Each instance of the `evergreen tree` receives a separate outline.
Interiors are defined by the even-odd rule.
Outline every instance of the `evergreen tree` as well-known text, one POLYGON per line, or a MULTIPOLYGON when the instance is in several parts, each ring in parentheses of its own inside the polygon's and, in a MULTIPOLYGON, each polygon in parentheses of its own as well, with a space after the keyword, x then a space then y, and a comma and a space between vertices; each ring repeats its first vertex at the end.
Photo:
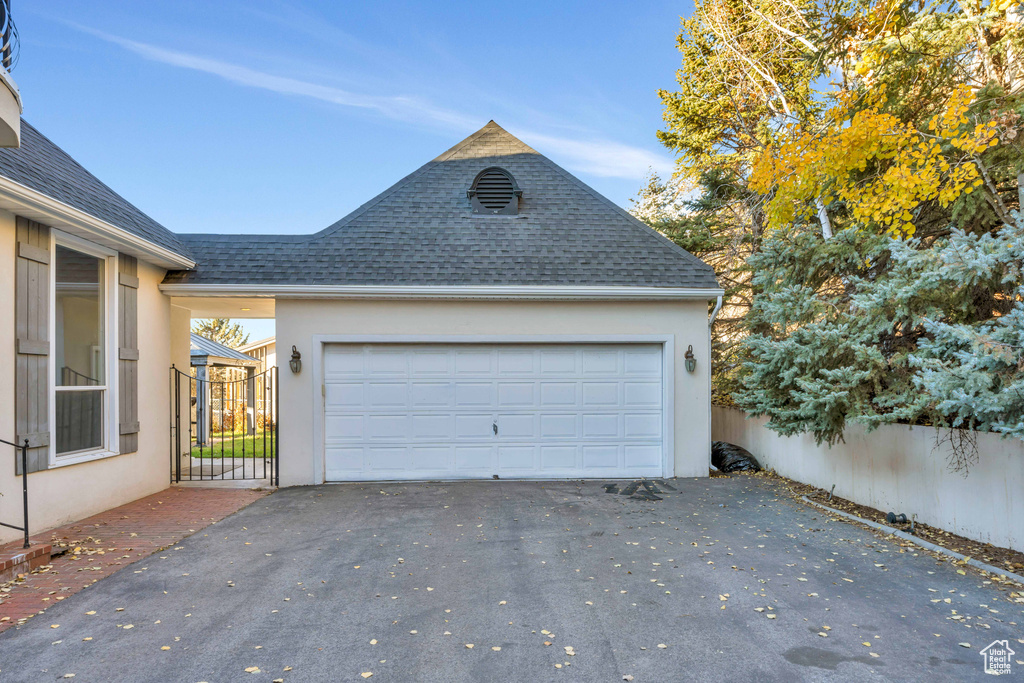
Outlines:
POLYGON ((222 344, 231 348, 236 348, 249 342, 249 336, 238 323, 232 323, 230 319, 224 318, 215 318, 213 319, 199 319, 193 322, 192 330, 194 333, 222 344))

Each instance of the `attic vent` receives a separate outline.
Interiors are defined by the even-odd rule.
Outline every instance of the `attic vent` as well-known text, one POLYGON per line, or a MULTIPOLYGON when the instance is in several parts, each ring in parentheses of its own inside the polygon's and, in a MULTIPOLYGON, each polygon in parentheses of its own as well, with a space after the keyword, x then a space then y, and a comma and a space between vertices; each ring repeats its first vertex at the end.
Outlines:
POLYGON ((485 170, 478 174, 467 194, 470 200, 474 213, 497 215, 516 215, 518 211, 518 200, 522 193, 512 176, 506 171, 500 168, 492 167, 485 170))

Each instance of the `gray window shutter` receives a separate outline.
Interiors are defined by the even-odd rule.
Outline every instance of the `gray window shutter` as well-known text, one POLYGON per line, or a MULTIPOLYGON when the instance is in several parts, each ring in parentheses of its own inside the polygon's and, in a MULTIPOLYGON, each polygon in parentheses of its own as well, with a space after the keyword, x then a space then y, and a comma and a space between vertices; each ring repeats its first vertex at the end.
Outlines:
POLYGON ((137 292, 139 285, 137 269, 137 258, 120 253, 118 273, 118 319, 119 351, 118 355, 119 423, 119 450, 121 454, 136 452, 138 448, 139 421, 138 412, 138 359, 137 292))
MULTIPOLYGON (((50 405, 49 373, 50 267, 50 228, 46 226, 19 216, 16 220, 15 307, 16 372, 15 385, 15 427, 17 444, 29 440, 28 471, 33 472, 47 469, 50 439, 49 411, 50 405)), ((16 473, 21 475, 21 458, 16 458, 16 473)))

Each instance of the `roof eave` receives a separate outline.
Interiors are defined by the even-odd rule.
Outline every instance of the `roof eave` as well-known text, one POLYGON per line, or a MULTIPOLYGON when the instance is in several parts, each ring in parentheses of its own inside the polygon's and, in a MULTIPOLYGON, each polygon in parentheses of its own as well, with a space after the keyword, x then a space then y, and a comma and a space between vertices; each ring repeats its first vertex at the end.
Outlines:
POLYGON ((721 288, 700 288, 621 286, 471 285, 297 285, 164 283, 159 286, 165 294, 178 297, 258 297, 308 299, 507 299, 553 300, 710 300, 725 294, 721 288))
POLYGON ((33 189, 0 175, 0 208, 76 235, 167 269, 193 269, 196 262, 182 254, 152 242, 33 189))

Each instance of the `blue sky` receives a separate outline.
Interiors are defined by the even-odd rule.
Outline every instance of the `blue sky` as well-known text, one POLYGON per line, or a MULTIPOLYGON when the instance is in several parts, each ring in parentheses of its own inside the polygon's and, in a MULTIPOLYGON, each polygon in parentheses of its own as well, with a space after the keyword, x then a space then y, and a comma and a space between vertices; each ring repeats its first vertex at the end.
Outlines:
POLYGON ((672 88, 679 59, 674 43, 680 16, 692 12, 691 2, 521 2, 516 4, 468 2, 79 2, 15 3, 14 14, 22 39, 20 62, 13 74, 21 90, 27 119, 110 186, 167 227, 178 232, 313 232, 325 227, 493 119, 621 205, 638 192, 648 168, 670 173, 673 159, 654 136, 662 121, 657 88, 672 88))

